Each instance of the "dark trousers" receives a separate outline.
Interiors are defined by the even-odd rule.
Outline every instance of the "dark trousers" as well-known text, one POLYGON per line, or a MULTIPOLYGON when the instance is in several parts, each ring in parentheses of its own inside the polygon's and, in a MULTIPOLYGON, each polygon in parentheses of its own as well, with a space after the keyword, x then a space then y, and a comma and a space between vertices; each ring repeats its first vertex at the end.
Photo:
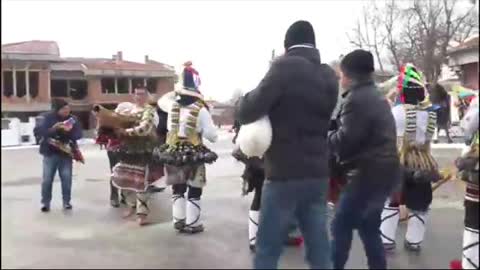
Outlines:
POLYGON ((346 176, 351 179, 340 196, 332 224, 332 257, 334 269, 344 269, 346 263, 348 259, 354 230, 358 230, 359 235, 363 243, 368 262, 369 269, 385 269, 387 267, 384 248, 382 243, 380 230, 381 220, 381 215, 385 201, 400 181, 400 174, 399 167, 394 164, 391 165, 385 164, 384 168, 378 168, 378 170, 357 171, 346 176))

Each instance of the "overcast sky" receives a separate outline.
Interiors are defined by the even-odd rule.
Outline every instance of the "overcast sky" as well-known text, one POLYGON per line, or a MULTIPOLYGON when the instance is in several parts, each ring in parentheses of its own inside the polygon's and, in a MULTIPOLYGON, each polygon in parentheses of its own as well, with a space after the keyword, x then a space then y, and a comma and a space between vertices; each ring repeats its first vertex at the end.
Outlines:
POLYGON ((61 56, 109 57, 121 49, 125 60, 143 61, 145 53, 151 58, 174 66, 180 71, 181 64, 187 60, 192 60, 202 79, 201 91, 207 96, 220 100, 228 100, 235 89, 239 88, 246 92, 255 87, 266 72, 272 49, 276 49, 277 53, 282 53, 285 32, 290 24, 299 19, 307 20, 312 23, 316 32, 316 41, 323 61, 328 62, 351 49, 346 34, 352 27, 364 1, 359 0, 326 1, 201 1, 126 1, 60 0, 52 1, 2 0, 2 44, 30 40, 53 40, 58 42, 61 56))

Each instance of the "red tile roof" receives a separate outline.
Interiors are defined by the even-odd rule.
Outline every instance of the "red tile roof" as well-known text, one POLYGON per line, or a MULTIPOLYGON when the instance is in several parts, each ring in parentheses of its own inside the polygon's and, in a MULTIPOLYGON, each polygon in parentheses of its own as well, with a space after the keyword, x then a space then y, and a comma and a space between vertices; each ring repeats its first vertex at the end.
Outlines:
MULTIPOLYGON (((117 70, 140 71, 163 71, 174 72, 174 67, 152 60, 148 60, 147 63, 141 63, 122 60, 118 61, 110 58, 93 58, 71 57, 64 57, 66 58, 61 58, 63 66, 69 69, 78 69, 83 64, 86 69, 101 70, 117 70)), ((6 44, 2 44, 2 53, 40 55, 51 55, 60 56, 58 44, 54 41, 47 41, 34 40, 28 41, 6 44)), ((62 67, 61 65, 57 65, 58 69, 62 67)))
POLYGON ((5 44, 2 45, 2 53, 23 54, 37 54, 54 55, 59 56, 60 54, 58 44, 54 41, 47 41, 34 40, 30 41, 27 41, 15 43, 5 44))
POLYGON ((128 61, 123 60, 119 61, 113 60, 100 60, 96 61, 87 61, 83 62, 87 67, 89 69, 113 70, 136 70, 143 71, 160 70, 164 70, 168 69, 163 65, 153 64, 146 64, 128 61))

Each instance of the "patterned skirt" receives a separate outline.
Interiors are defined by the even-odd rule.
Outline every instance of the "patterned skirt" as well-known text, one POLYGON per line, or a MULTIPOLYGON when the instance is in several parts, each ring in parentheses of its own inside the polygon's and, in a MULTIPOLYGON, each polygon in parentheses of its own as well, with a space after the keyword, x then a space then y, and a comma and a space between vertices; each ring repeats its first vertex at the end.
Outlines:
POLYGON ((122 143, 114 152, 119 161, 113 168, 111 178, 113 185, 119 188, 138 192, 145 192, 149 185, 158 180, 164 176, 164 168, 163 164, 153 161, 153 152, 157 145, 155 142, 149 141, 143 141, 136 139, 122 143))

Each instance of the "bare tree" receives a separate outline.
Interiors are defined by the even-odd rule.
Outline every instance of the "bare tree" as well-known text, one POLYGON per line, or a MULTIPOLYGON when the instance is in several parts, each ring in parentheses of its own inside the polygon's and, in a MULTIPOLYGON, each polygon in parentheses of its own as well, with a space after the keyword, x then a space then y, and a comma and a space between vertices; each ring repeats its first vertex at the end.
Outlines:
POLYGON ((413 0, 406 9, 398 6, 399 0, 389 0, 380 8, 375 5, 370 5, 370 8, 365 8, 362 15, 363 25, 358 21, 356 26, 353 30, 353 37, 349 38, 351 43, 358 47, 365 47, 373 50, 379 59, 382 49, 386 49, 392 63, 398 68, 402 63, 411 62, 418 66, 424 73, 427 80, 431 82, 436 81, 441 72, 441 66, 447 61, 448 49, 452 41, 461 42, 473 34, 478 32, 478 19, 474 5, 465 11, 459 10, 458 0, 413 0))
POLYGON ((380 69, 383 73, 384 69, 381 56, 381 52, 386 38, 380 26, 381 20, 380 15, 380 11, 376 5, 374 1, 372 1, 368 8, 364 7, 362 12, 363 18, 357 20, 356 26, 353 30, 354 37, 350 37, 347 32, 350 43, 357 47, 362 48, 368 49, 373 51, 377 60, 379 64, 380 69))

